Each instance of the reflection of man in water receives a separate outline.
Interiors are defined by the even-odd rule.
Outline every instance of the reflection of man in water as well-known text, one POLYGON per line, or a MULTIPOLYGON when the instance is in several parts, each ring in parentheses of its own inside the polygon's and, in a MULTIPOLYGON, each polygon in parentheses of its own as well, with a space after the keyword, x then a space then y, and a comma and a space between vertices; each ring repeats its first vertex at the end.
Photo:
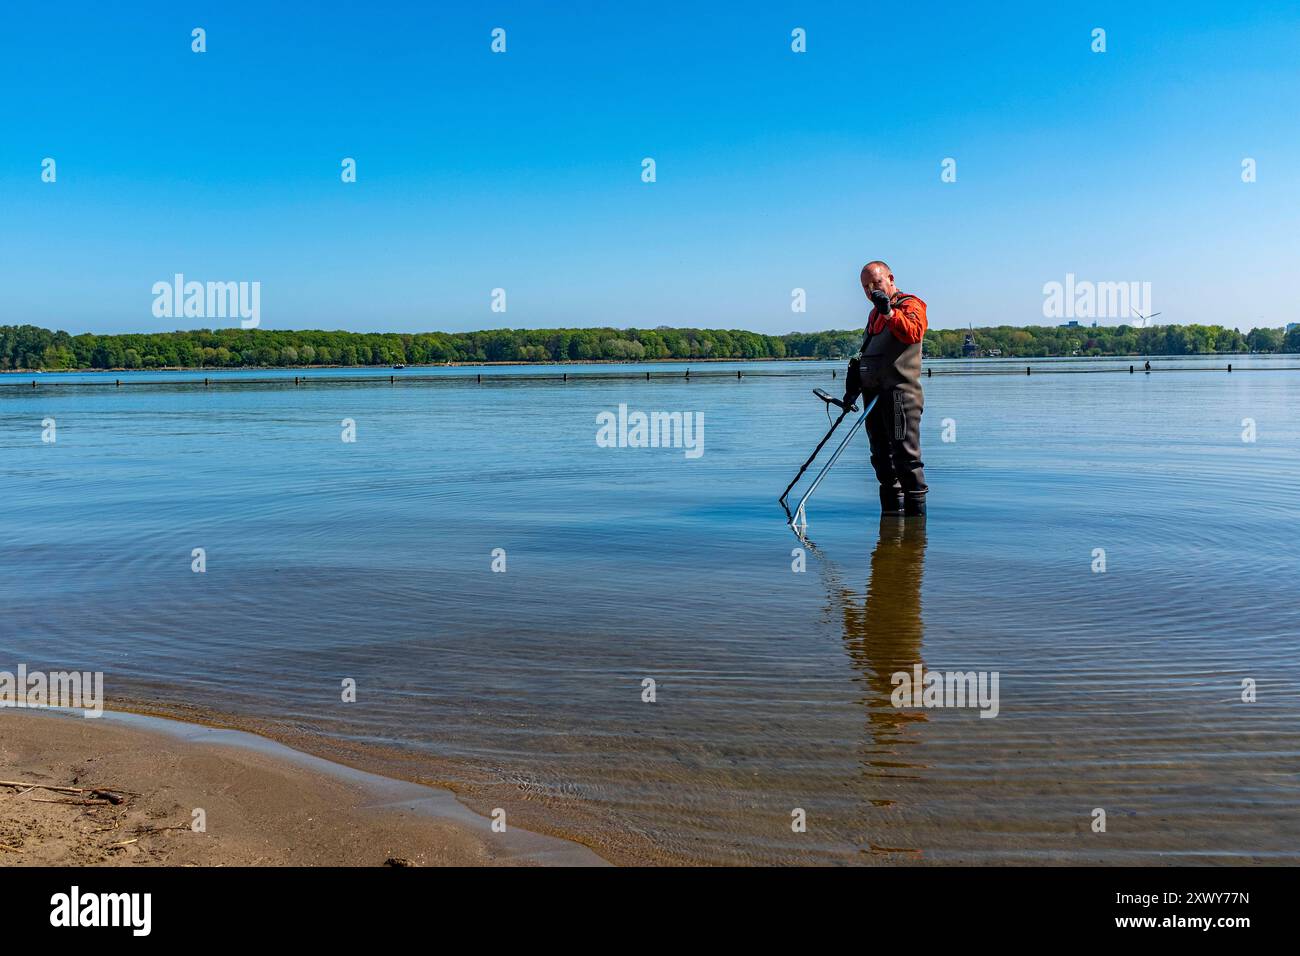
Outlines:
POLYGON ((872 554, 865 599, 851 589, 839 588, 846 649, 855 667, 861 670, 873 746, 868 746, 869 764, 875 768, 898 768, 912 766, 886 757, 898 757, 898 746, 905 742, 902 732, 907 723, 926 720, 924 712, 895 708, 891 701, 893 674, 900 671, 911 672, 913 665, 922 662, 923 621, 921 607, 921 590, 926 542, 926 524, 881 517, 877 544, 872 554))

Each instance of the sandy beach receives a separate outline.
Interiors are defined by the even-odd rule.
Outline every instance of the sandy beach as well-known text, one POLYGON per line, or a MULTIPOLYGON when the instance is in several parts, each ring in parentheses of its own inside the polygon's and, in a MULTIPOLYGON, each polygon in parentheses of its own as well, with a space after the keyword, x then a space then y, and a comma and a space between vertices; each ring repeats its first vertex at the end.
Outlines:
POLYGON ((599 865, 604 862, 584 846, 509 826, 504 833, 493 832, 490 820, 469 810, 447 791, 369 774, 306 755, 250 734, 116 712, 89 720, 75 713, 2 709, 0 712, 0 865, 287 866, 394 866, 599 865), (204 829, 195 830, 196 815, 204 829))

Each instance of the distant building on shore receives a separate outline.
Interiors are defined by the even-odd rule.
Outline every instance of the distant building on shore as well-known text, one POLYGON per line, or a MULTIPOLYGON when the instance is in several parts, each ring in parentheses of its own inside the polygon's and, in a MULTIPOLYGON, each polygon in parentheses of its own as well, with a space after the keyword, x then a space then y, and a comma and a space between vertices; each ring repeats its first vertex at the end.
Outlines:
POLYGON ((966 332, 962 348, 962 354, 964 358, 977 357, 981 356, 980 349, 975 340, 973 326, 966 332))

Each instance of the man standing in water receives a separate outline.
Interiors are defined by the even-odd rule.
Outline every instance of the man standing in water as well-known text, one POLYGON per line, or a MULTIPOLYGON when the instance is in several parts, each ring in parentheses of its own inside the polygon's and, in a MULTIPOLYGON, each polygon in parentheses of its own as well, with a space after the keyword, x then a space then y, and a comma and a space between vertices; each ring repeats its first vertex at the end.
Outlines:
POLYGON ((879 482, 882 515, 925 516, 927 491, 920 448, 920 423, 923 410, 923 395, 920 382, 923 337, 927 329, 926 304, 918 297, 898 291, 887 263, 876 260, 863 267, 860 278, 863 289, 873 306, 864 333, 863 346, 849 363, 844 400, 848 405, 860 395, 868 402, 875 396, 878 400, 866 420, 873 469, 879 482))

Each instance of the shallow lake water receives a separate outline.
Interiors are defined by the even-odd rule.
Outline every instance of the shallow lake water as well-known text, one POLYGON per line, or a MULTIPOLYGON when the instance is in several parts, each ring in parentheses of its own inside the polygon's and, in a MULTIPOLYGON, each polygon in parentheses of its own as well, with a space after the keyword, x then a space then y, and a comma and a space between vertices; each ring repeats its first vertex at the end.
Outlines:
POLYGON ((755 863, 1300 862, 1300 612, 1296 612, 1300 375, 1292 358, 1153 359, 1154 374, 1127 374, 1128 361, 933 362, 922 427, 931 512, 924 522, 881 519, 861 434, 810 502, 807 548, 789 530, 776 498, 828 426, 814 385, 838 393, 837 362, 675 366, 573 368, 396 370, 253 371, 200 373, 98 373, 5 377, 0 393, 0 484, 4 497, 0 669, 101 669, 114 704, 241 725, 363 768, 449 785, 475 809, 505 808, 515 824, 577 838, 615 862, 755 863), (981 718, 979 707, 895 707, 893 674, 923 669, 998 674, 997 717, 981 718), (703 450, 600 447, 597 415, 620 408, 703 416, 703 450), (356 702, 341 700, 344 680, 356 681, 356 702), (194 548, 205 550, 206 571, 192 571, 194 548), (58 440, 41 441, 49 417, 58 440))

